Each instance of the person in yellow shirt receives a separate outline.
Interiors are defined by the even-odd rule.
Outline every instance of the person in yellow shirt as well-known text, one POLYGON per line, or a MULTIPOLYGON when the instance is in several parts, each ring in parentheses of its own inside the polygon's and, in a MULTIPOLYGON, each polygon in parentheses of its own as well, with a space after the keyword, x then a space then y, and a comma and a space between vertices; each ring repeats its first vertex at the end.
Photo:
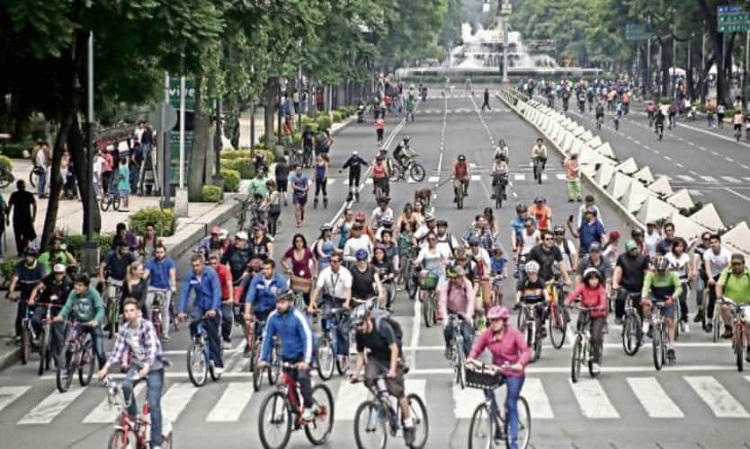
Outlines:
POLYGON ((568 202, 575 202, 573 201, 582 202, 580 177, 581 175, 581 169, 577 153, 573 152, 565 162, 564 167, 566 175, 568 198, 568 202))

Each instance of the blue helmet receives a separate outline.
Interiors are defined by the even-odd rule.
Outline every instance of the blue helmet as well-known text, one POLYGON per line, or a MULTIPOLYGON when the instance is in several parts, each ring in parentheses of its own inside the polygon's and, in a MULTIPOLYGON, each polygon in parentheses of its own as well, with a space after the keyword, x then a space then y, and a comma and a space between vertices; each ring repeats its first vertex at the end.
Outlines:
POLYGON ((359 249, 354 254, 356 261, 363 261, 368 259, 369 255, 368 251, 364 249, 359 249))

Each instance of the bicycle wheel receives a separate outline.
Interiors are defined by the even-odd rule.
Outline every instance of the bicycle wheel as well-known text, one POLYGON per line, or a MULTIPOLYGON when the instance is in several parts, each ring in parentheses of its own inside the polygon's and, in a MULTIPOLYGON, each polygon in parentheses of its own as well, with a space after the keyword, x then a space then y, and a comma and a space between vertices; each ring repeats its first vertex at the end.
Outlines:
POLYGON ((205 357, 205 353, 203 348, 203 344, 193 341, 191 341, 187 350, 187 369, 190 381, 197 387, 205 385, 208 375, 208 361, 205 357))
POLYGON ((402 177, 402 169, 397 163, 393 163, 392 170, 389 176, 390 181, 395 183, 395 182, 399 181, 402 177))
POLYGON ((373 448, 385 449, 387 445, 388 435, 386 426, 386 422, 378 404, 370 400, 368 400, 361 403, 356 410, 354 417, 354 433, 356 445, 358 449, 375 449, 373 448), (377 435, 378 431, 382 433, 382 437, 377 435))
POLYGON ((498 185, 494 187, 495 203, 495 208, 500 209, 502 206, 504 192, 504 188, 502 186, 498 185))
POLYGON ((463 209, 464 203, 464 191, 463 184, 459 184, 461 185, 455 189, 456 191, 456 203, 457 207, 459 210, 463 209))
POLYGON ((106 212, 109 208, 110 204, 110 200, 108 194, 104 193, 103 192, 99 202, 99 203, 101 211, 106 212))
POLYGON ((335 358, 330 338, 327 331, 326 334, 321 340, 318 347, 317 356, 317 371, 322 380, 327 380, 332 377, 335 365, 334 360, 335 358))
POLYGON ((49 369, 50 353, 50 345, 51 335, 50 324, 48 323, 43 325, 42 334, 40 340, 39 352, 40 358, 38 370, 38 375, 42 376, 46 369, 49 369))
POLYGON ((735 337, 735 343, 734 341, 737 368, 740 373, 744 370, 744 359, 745 361, 747 343, 745 334, 742 325, 735 327, 735 335, 740 337, 735 337))
POLYGON ((341 357, 335 357, 335 363, 338 374, 343 376, 348 372, 350 365, 350 361, 349 348, 344 348, 339 350, 341 357))
POLYGON ((5 188, 9 186, 14 180, 14 176, 10 173, 7 171, 3 170, 0 174, 0 188, 5 188))
POLYGON ((532 337, 534 354, 533 355, 533 360, 536 361, 541 357, 542 347, 543 340, 541 334, 541 324, 535 320, 532 337))
POLYGON ((58 390, 62 393, 67 392, 72 382, 72 374, 75 367, 73 363, 74 353, 67 348, 63 351, 61 365, 57 367, 56 376, 56 385, 58 390))
POLYGON ((264 399, 260 407, 260 411, 258 417, 258 428, 261 444, 266 449, 280 449, 285 448, 289 441, 292 431, 292 411, 285 395, 280 391, 274 391, 264 399), (275 444, 271 438, 273 433, 276 433, 279 438, 275 444))
POLYGON ((654 324, 653 332, 652 345, 653 360, 655 368, 658 372, 662 368, 664 359, 663 348, 661 324, 654 324))
POLYGON ((423 318, 426 326, 428 328, 432 326, 432 320, 434 316, 434 312, 432 310, 432 293, 431 291, 427 298, 422 305, 423 318))
POLYGON ((712 321, 713 333, 712 331, 713 337, 713 341, 714 343, 720 340, 720 329, 722 328, 722 324, 720 318, 720 311, 718 307, 715 307, 712 321))
POLYGON ((109 439, 108 444, 108 449, 129 449, 137 447, 137 437, 134 432, 126 432, 121 429, 116 429, 112 434, 109 439))
POLYGON ((21 361, 22 365, 26 365, 30 359, 31 347, 31 338, 30 331, 28 327, 30 324, 25 319, 21 328, 21 344, 20 353, 21 361))
POLYGON ((567 325, 562 307, 560 307, 556 302, 550 304, 551 310, 550 316, 548 322, 549 334, 552 345, 557 349, 561 349, 564 344, 566 337, 567 325))
POLYGON ((279 340, 277 339, 274 345, 271 358, 272 362, 268 368, 268 379, 270 385, 274 385, 277 383, 281 373, 281 358, 280 353, 279 340))
POLYGON ((107 312, 107 318, 109 322, 109 339, 113 339, 114 336, 117 332, 119 313, 119 306, 117 298, 109 298, 109 304, 107 312))
POLYGON ((642 328, 638 314, 632 313, 627 313, 624 318, 622 334, 622 339, 623 349, 626 355, 633 356, 638 352, 641 344, 642 332, 642 328))
POLYGON ((488 406, 484 403, 480 403, 475 409, 470 422, 469 433, 468 449, 491 449, 494 445, 494 430, 495 424, 488 406))
POLYGON ((81 359, 81 363, 78 367, 78 372, 79 382, 82 387, 86 386, 90 383, 94 373, 95 367, 95 352, 93 346, 93 342, 91 338, 88 338, 83 344, 82 351, 80 355, 81 359))
POLYGON ((322 384, 317 384, 312 389, 313 400, 318 409, 315 420, 305 425, 305 433, 310 443, 317 446, 325 443, 330 435, 334 421, 334 402, 332 393, 326 385, 322 384))
POLYGON ((526 313, 524 308, 520 308, 517 317, 517 329, 523 333, 525 334, 526 317, 526 313))
POLYGON ((465 388, 466 379, 465 356, 462 342, 458 339, 454 339, 455 346, 454 351, 456 355, 455 366, 456 376, 456 380, 462 390, 465 388))
POLYGON ((573 348, 571 362, 571 379, 574 384, 579 381, 582 359, 582 337, 579 335, 577 335, 573 343, 573 348))
MULTIPOLYGON (((528 403, 524 397, 519 396, 517 404, 518 418, 517 441, 517 447, 520 449, 527 449, 529 445, 531 436, 531 417, 528 403)), ((509 422, 506 414, 506 418, 504 421, 504 431, 506 438, 506 448, 509 449, 514 446, 510 435, 509 422)))
POLYGON ((118 194, 114 196, 112 200, 112 204, 113 210, 118 211, 119 211, 121 203, 121 199, 119 195, 120 194, 118 194))
POLYGON ((597 377, 599 374, 598 372, 594 372, 593 367, 594 361, 592 357, 592 352, 593 348, 592 347, 591 342, 585 342, 585 349, 583 352, 583 359, 586 360, 590 377, 593 378, 597 377))
POLYGON ((426 173, 425 169, 422 165, 417 163, 413 163, 409 170, 409 174, 412 180, 418 183, 423 181, 425 177, 426 173))
POLYGON ((37 184, 39 176, 40 175, 37 175, 33 169, 32 170, 29 174, 29 182, 32 188, 35 188, 37 184))
POLYGON ((257 360, 256 362, 253 371, 253 387, 255 392, 259 391, 262 385, 263 375, 263 371, 258 365, 257 360))
MULTIPOLYGON (((427 410, 423 400, 417 394, 409 394, 407 397, 407 401, 409 405, 410 412, 413 422, 415 435, 414 436, 414 442, 411 446, 411 449, 422 449, 425 445, 427 441, 429 432, 429 422, 427 410)), ((398 422, 402 422, 400 418, 398 422)))

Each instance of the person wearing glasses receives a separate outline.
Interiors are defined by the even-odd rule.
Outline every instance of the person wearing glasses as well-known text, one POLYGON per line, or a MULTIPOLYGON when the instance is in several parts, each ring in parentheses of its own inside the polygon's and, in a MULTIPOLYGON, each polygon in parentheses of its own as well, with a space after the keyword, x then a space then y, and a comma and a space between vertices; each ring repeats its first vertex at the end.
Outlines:
POLYGON ((542 230, 540 233, 542 242, 534 247, 528 254, 527 262, 534 261, 539 264, 539 276, 543 282, 548 282, 554 278, 554 267, 557 264, 565 285, 570 285, 571 281, 561 252, 555 244, 553 234, 548 230, 542 230))

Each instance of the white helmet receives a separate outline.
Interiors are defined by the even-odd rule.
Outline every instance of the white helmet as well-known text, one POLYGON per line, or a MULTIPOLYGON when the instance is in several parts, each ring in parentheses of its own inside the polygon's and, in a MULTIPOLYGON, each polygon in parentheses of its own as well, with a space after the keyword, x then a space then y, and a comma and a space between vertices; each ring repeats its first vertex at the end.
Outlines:
POLYGON ((526 273, 530 274, 533 273, 538 273, 540 269, 540 266, 538 262, 534 261, 530 261, 525 264, 525 269, 526 273))

